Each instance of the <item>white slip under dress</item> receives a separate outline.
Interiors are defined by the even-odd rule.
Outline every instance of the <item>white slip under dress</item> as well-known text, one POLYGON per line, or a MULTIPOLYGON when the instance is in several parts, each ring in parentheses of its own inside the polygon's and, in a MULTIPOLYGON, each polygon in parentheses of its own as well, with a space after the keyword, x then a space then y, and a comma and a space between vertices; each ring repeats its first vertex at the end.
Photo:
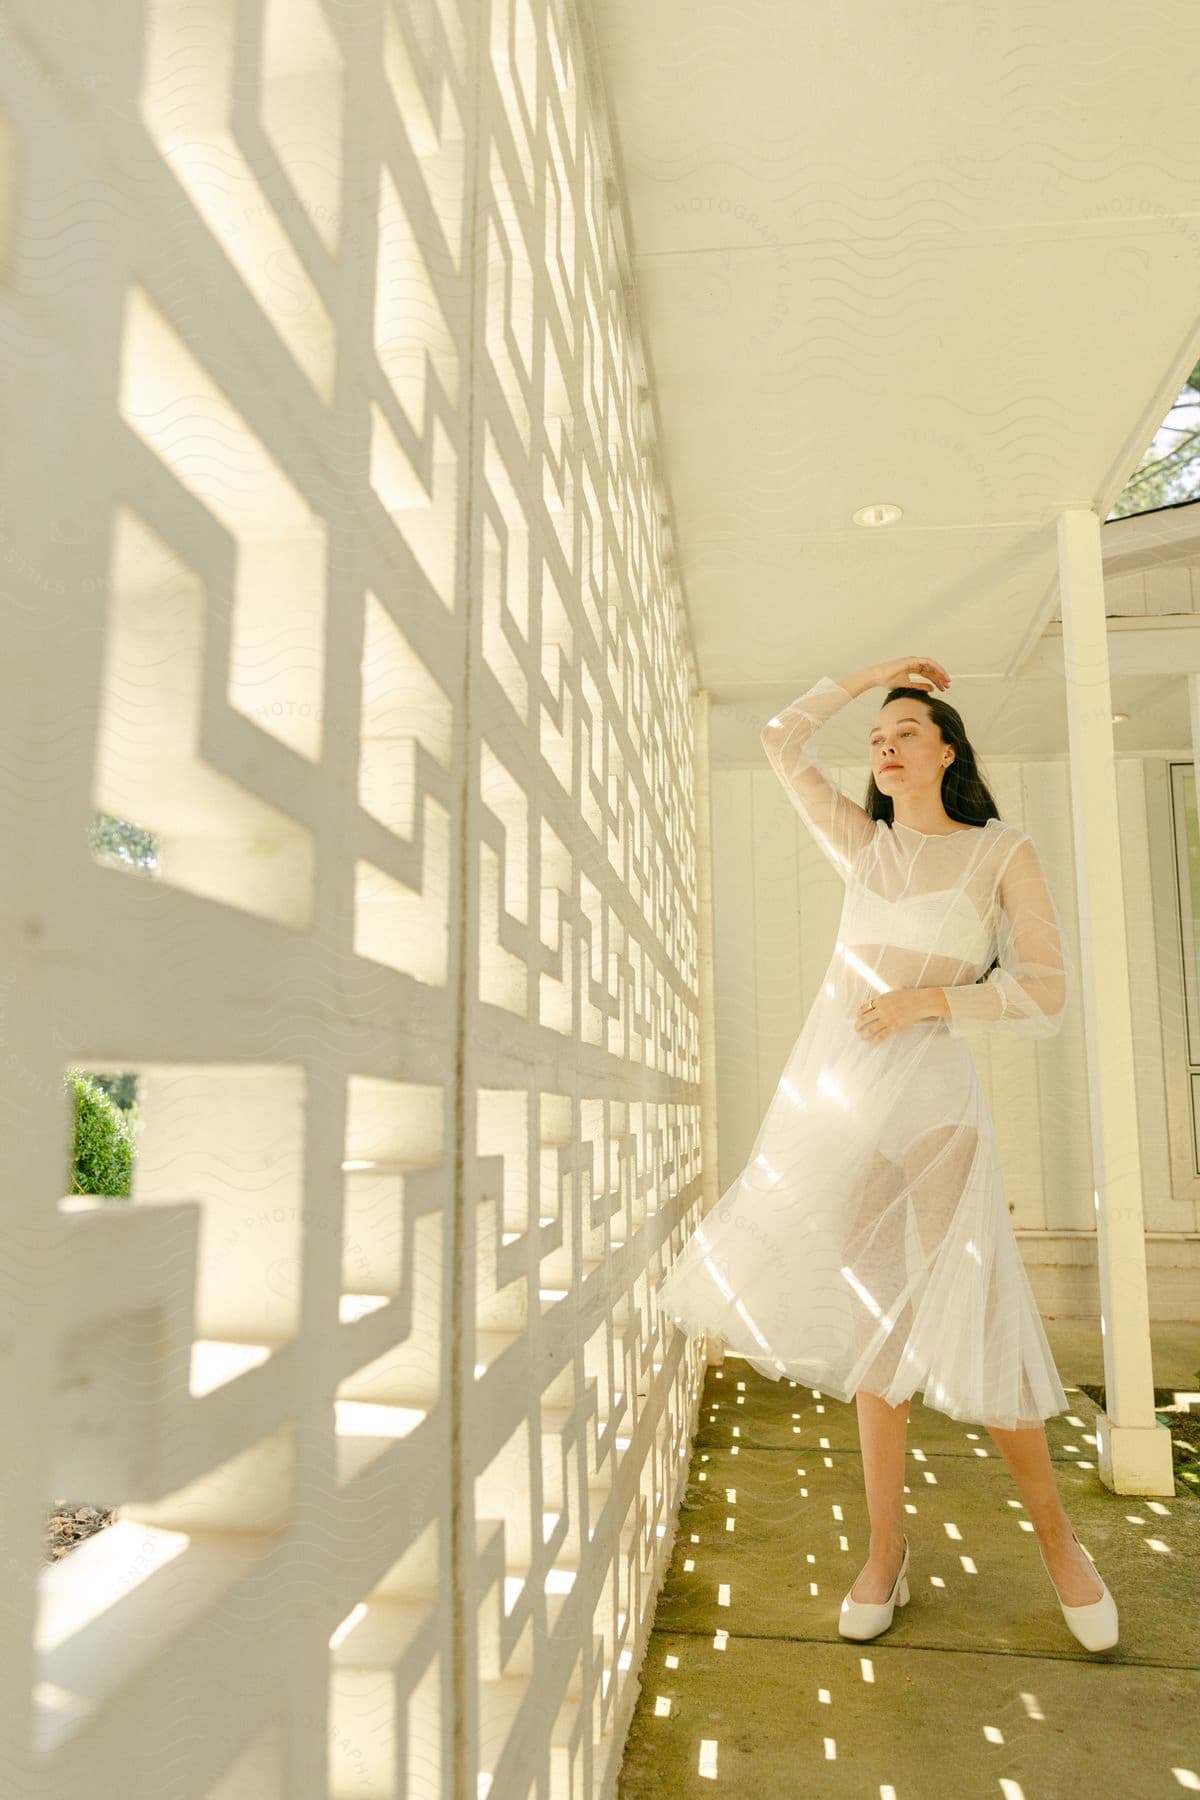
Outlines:
POLYGON ((824 676, 763 729, 763 746, 798 810, 846 888, 834 952, 743 1168, 684 1246, 657 1289, 665 1313, 689 1331, 710 1332, 769 1377, 793 1379, 847 1403, 860 1387, 896 1405, 920 1391, 925 1404, 959 1420, 1006 1428, 1033 1424, 1069 1408, 1012 1228, 991 1117, 966 1038, 984 1032, 1048 1037, 1060 1028, 1074 969, 1034 844, 1023 830, 996 819, 937 835, 874 819, 843 793, 817 759, 811 741, 821 724, 855 697, 824 676), (883 991, 933 986, 945 989, 950 1017, 922 1020, 876 1043, 855 1031, 859 1006, 883 991))

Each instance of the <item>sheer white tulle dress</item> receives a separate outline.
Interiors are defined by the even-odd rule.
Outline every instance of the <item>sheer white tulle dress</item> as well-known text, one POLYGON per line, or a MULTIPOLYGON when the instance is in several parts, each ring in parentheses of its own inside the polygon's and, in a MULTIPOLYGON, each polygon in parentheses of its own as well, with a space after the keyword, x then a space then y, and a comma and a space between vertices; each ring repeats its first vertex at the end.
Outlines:
POLYGON ((839 789, 812 750, 818 727, 855 697, 827 675, 764 727, 762 744, 783 785, 846 889, 834 953, 787 1061, 744 1168, 686 1243, 657 1290, 666 1313, 689 1331, 708 1331, 766 1376, 796 1380, 845 1402, 861 1387, 896 1405, 921 1390, 925 1404, 959 1420, 1007 1428, 1034 1424, 1069 1407, 1012 1229, 990 1113, 966 1038, 985 1033, 1047 1038, 1060 1028, 1074 968, 1033 840, 1000 819, 935 835, 874 819, 839 789), (884 991, 933 986, 945 990, 950 1017, 922 1020, 876 1043, 854 1030, 860 1005, 884 991))

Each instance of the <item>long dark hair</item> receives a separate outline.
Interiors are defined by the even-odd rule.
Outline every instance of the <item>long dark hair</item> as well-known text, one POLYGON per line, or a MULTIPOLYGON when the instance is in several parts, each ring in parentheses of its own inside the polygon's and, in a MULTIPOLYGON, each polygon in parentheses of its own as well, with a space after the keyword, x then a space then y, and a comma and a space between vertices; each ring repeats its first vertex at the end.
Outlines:
MULTIPOLYGON (((942 776, 941 801, 948 815, 958 823, 980 825, 1000 816, 995 800, 979 772, 975 754, 959 712, 938 694, 910 686, 900 686, 889 689, 883 704, 899 698, 917 698, 926 705, 944 743, 955 750, 955 758, 942 776)), ((890 827, 894 822, 894 808, 892 798, 878 790, 873 773, 869 778, 864 808, 870 818, 884 820, 890 827)))
MULTIPOLYGON (((913 687, 903 686, 890 689, 883 704, 898 698, 917 698, 926 704, 944 742, 955 750, 955 758, 943 774, 941 786, 942 803, 948 815, 958 823, 982 825, 989 819, 1001 817, 995 800, 979 772, 975 754, 958 711, 937 694, 913 687)), ((869 779, 864 809, 872 819, 882 819, 891 827, 894 822, 893 800, 879 790, 872 773, 869 779)), ((983 981, 1000 964, 997 957, 977 980, 983 981)))

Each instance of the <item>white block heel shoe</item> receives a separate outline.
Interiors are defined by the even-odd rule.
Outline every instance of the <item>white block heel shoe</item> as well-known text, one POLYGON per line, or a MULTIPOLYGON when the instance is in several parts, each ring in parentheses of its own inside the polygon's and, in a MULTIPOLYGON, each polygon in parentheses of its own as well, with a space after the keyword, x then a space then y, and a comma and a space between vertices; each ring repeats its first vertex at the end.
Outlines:
MULTIPOLYGON (((1085 1649, 1095 1652, 1110 1649, 1118 1643, 1118 1615, 1115 1602, 1089 1553, 1084 1550, 1104 1588, 1101 1597, 1094 1602, 1075 1606, 1065 1604, 1055 1590, 1065 1621, 1075 1637, 1085 1649)), ((1039 1543, 1039 1553, 1046 1568, 1045 1558, 1039 1543)), ((1074 1541, 1078 1544, 1078 1539, 1073 1532, 1074 1541)))
POLYGON ((895 1607, 907 1605, 910 1597, 908 1582, 909 1550, 908 1541, 905 1535, 903 1557, 891 1595, 884 1603, 873 1603, 854 1601, 849 1591, 842 1601, 839 1622, 839 1632, 844 1637, 862 1641, 878 1636, 892 1625, 895 1607))

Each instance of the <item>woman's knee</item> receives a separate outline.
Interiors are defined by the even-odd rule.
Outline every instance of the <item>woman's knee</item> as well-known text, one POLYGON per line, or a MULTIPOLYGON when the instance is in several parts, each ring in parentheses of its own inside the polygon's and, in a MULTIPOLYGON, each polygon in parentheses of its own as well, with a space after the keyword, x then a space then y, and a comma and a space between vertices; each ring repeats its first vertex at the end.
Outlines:
POLYGON ((1018 1432, 1023 1436, 1029 1432, 1035 1432, 1040 1429, 1044 1430, 1044 1422, 1041 1418, 1031 1420, 1017 1420, 1014 1427, 1002 1427, 983 1422, 985 1430, 996 1440, 1013 1438, 1018 1432))
POLYGON ((881 1396, 871 1391, 860 1387, 856 1392, 856 1399, 860 1397, 869 1404, 885 1408, 890 1412, 907 1417, 911 1406, 911 1400, 907 1399, 894 1404, 887 1401, 881 1396))

